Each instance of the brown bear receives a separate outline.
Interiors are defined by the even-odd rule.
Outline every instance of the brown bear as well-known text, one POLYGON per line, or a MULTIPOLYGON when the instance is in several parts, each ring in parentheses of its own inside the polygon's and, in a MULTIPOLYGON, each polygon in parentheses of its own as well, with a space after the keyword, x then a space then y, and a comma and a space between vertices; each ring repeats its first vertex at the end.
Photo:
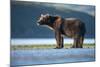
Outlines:
POLYGON ((73 48, 82 48, 83 46, 84 36, 86 32, 85 24, 80 20, 76 18, 63 18, 59 16, 52 16, 48 14, 43 15, 42 13, 40 17, 39 18, 39 19, 37 23, 40 25, 45 25, 49 27, 50 27, 50 29, 54 30, 55 34, 55 36, 57 44, 56 48, 61 49, 59 48, 63 48, 63 35, 65 35, 66 36, 74 39, 74 43, 72 47, 73 48))

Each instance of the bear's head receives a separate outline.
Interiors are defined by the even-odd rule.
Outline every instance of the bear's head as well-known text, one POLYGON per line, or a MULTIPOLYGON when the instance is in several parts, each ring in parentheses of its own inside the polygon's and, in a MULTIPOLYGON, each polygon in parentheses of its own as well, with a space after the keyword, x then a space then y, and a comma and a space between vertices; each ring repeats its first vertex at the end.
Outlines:
POLYGON ((40 17, 39 16, 38 22, 37 20, 38 25, 48 25, 50 22, 50 18, 49 14, 43 15, 42 13, 40 17))

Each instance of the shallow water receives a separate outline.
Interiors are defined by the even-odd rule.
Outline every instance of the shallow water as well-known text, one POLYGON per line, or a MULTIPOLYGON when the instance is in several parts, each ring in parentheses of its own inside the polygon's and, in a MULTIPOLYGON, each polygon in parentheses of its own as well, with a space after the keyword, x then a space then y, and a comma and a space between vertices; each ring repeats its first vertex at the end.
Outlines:
POLYGON ((83 62, 87 61, 85 62, 95 61, 95 49, 93 48, 87 48, 81 49, 77 48, 79 49, 40 49, 26 50, 15 50, 11 51, 11 66, 15 66, 28 65, 32 65, 47 64, 62 63, 77 62, 83 62))

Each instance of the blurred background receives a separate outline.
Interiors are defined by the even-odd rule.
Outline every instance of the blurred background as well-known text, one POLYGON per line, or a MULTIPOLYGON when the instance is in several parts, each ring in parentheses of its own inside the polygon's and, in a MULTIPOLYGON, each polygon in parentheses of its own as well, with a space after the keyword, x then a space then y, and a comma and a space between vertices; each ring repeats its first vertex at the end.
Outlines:
MULTIPOLYGON (((93 43, 94 43, 95 35, 95 6, 86 5, 82 5, 68 4, 51 3, 36 2, 32 2, 18 1, 11 1, 11 44, 15 44, 17 43, 21 44, 21 42, 25 43, 25 42, 33 44, 31 43, 52 43, 54 42, 55 44, 54 34, 55 33, 48 28, 44 27, 42 27, 37 25, 37 21, 39 17, 41 14, 45 14, 49 13, 51 15, 58 15, 64 18, 74 17, 77 18, 81 19, 84 23, 85 23, 87 32, 86 33, 85 37, 86 41, 84 42, 93 43)), ((66 37, 67 41, 65 42, 68 43, 72 42, 72 39, 70 39, 66 37)))

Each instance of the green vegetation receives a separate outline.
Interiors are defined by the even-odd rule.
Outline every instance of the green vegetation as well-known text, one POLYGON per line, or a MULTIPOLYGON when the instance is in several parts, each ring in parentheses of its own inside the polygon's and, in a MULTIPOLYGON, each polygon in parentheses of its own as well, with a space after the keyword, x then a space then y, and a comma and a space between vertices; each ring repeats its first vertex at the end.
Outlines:
MULTIPOLYGON (((38 49, 48 49, 55 48, 57 46, 55 44, 51 45, 43 44, 45 45, 39 45, 33 44, 31 45, 11 45, 11 50, 25 50, 38 49)), ((86 48, 95 48, 95 44, 84 44, 83 47, 86 48)), ((69 48, 73 45, 71 44, 66 44, 65 43, 64 48, 69 48)))

